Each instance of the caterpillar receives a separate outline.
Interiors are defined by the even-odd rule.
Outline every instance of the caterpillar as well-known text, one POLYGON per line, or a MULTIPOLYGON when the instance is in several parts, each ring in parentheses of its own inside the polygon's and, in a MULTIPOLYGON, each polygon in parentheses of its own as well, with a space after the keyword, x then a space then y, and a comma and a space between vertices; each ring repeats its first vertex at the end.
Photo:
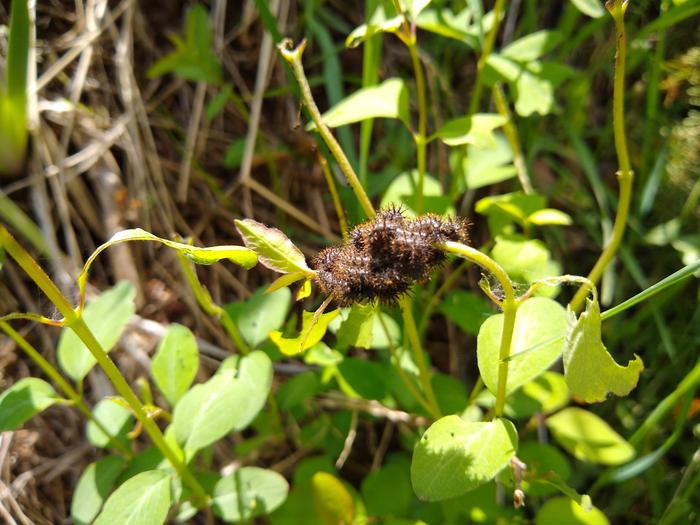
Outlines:
POLYGON ((348 240, 341 245, 324 249, 310 261, 310 266, 317 271, 315 280, 321 291, 327 295, 331 294, 338 305, 343 306, 375 300, 392 305, 416 283, 427 281, 433 271, 444 263, 445 255, 437 245, 447 241, 468 242, 469 220, 458 217, 445 217, 433 214, 426 214, 413 218, 406 218, 400 207, 390 207, 378 211, 375 217, 354 227, 348 234, 348 240))

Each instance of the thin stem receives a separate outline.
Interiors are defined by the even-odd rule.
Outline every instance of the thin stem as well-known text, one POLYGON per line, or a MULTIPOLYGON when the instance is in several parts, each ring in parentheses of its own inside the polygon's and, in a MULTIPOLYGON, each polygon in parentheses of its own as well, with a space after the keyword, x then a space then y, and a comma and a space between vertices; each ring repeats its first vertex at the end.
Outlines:
POLYGON ((511 345, 517 310, 519 304, 515 297, 514 289, 505 271, 495 261, 476 249, 460 243, 449 241, 441 245, 444 250, 469 260, 485 269, 497 279, 504 292, 504 298, 500 305, 504 316, 499 355, 498 381, 494 413, 496 417, 502 417, 505 404, 511 345))
POLYGON ((320 164, 329 189, 339 222, 343 239, 347 238, 348 226, 340 197, 338 193, 336 185, 326 159, 319 153, 317 157, 320 164))
POLYGON ((423 70, 421 66, 417 47, 415 31, 414 30, 406 40, 412 63, 415 77, 418 102, 418 130, 414 135, 414 139, 416 146, 418 177, 416 192, 416 213, 421 214, 424 210, 424 183, 426 171, 427 136, 427 118, 425 82, 423 70))
POLYGON ((483 86, 483 70, 487 60, 493 49, 498 32, 500 27, 500 23, 503 17, 505 5, 505 0, 496 0, 493 11, 494 15, 493 24, 485 40, 482 52, 477 63, 477 74, 470 101, 469 111, 469 115, 473 115, 478 110, 483 86))
POLYGON ((412 301, 409 296, 404 296, 400 303, 402 311, 404 323, 404 330, 410 342, 413 353, 414 359, 419 370, 419 380, 429 406, 431 416, 437 419, 442 416, 431 382, 428 367, 420 338, 413 315, 412 308, 412 301))
POLYGON ((424 334, 433 311, 442 297, 467 267, 470 263, 468 261, 464 261, 447 277, 439 288, 434 292, 430 294, 430 299, 426 305, 418 325, 419 333, 424 334))
POLYGON ((277 46, 283 57, 291 66, 295 77, 300 87, 302 101, 306 106, 313 121, 321 136, 341 168, 366 215, 370 218, 374 217, 375 211, 356 174, 345 154, 335 138, 323 121, 321 114, 313 98, 303 67, 301 59, 306 45, 305 39, 294 49, 291 39, 285 39, 277 46))
POLYGON ((519 181, 525 193, 529 194, 533 193, 533 189, 527 169, 527 167, 521 147, 516 128, 503 91, 502 85, 498 83, 493 88, 492 92, 494 101, 497 109, 500 114, 507 119, 503 129, 510 146, 513 153, 513 162, 516 168, 519 181))
POLYGON ((94 415, 79 393, 68 383, 53 365, 48 361, 20 334, 4 321, 0 321, 0 327, 25 353, 52 380, 71 402, 109 438, 111 444, 123 454, 128 457, 132 457, 132 452, 119 441, 114 439, 114 437, 94 415))
MULTIPOLYGON (((628 5, 627 1, 616 0, 606 4, 612 16, 615 24, 617 50, 615 60, 613 103, 613 125, 615 145, 619 168, 617 175, 620 191, 618 206, 611 238, 587 278, 594 284, 598 283, 605 269, 612 260, 620 245, 624 234, 631 201, 633 180, 634 176, 631 168, 627 149, 624 122, 624 91, 626 52, 626 41, 624 21, 624 14, 628 5)), ((588 292, 588 286, 580 287, 570 304, 571 308, 575 311, 580 309, 588 292)))

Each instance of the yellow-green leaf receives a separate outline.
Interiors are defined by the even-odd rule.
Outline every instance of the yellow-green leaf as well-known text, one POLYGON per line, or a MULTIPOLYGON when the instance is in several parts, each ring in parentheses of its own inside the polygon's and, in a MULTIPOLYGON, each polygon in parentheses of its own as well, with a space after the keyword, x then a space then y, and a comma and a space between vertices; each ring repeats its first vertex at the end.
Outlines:
POLYGON ((336 310, 320 315, 314 324, 314 313, 304 311, 302 327, 300 333, 297 337, 289 338, 283 336, 281 331, 272 331, 269 335, 270 339, 276 344, 282 353, 289 356, 298 354, 320 342, 326 332, 329 322, 337 316, 340 310, 336 310))
POLYGON ((317 513, 323 522, 329 525, 351 525, 353 522, 355 511, 354 501, 352 495, 339 479, 331 474, 324 472, 318 472, 313 475, 311 483, 314 502, 317 513))
POLYGON ((275 271, 282 273, 302 273, 307 275, 314 273, 307 265, 303 254, 282 231, 276 228, 270 227, 251 219, 235 220, 235 225, 247 248, 256 253, 261 264, 275 271))

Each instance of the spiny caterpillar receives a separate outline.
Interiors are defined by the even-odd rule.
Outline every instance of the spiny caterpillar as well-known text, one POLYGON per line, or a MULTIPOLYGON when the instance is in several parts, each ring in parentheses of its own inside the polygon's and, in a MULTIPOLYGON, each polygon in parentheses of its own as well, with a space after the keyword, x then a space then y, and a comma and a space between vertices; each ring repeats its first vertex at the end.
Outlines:
POLYGON ((467 242, 469 222, 464 218, 444 217, 433 214, 427 214, 412 218, 406 218, 399 207, 390 207, 377 212, 375 217, 354 227, 349 233, 348 239, 344 244, 324 249, 309 263, 317 272, 315 280, 322 292, 333 297, 339 307, 376 299, 384 303, 395 303, 414 283, 428 280, 430 273, 445 261, 445 255, 438 245, 447 241, 467 242))

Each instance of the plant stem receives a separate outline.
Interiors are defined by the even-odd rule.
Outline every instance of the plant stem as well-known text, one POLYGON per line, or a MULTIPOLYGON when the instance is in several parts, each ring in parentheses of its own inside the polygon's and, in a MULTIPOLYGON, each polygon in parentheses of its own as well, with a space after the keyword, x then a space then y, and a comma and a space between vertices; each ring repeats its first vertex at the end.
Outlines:
POLYGON ((503 17, 505 5, 505 0, 496 0, 493 11, 494 15, 493 24, 485 40, 482 52, 477 63, 477 74, 470 101, 469 112, 470 117, 478 110, 483 86, 483 70, 487 60, 493 49, 498 32, 500 27, 500 23, 503 17))
POLYGON ((430 409, 430 415, 436 419, 442 416, 430 379, 430 375, 421 342, 413 315, 412 310, 412 299, 408 296, 404 296, 400 303, 402 311, 404 323, 404 329, 412 347, 414 359, 419 370, 419 379, 430 409))
POLYGON ((25 272, 46 295, 64 317, 65 321, 64 326, 72 329, 85 345, 113 384, 119 395, 123 397, 158 449, 171 464, 185 484, 192 490, 198 506, 204 505, 208 498, 207 494, 199 483, 189 471, 185 463, 165 440, 164 436, 153 420, 148 417, 139 400, 114 363, 102 347, 82 317, 78 315, 50 278, 29 254, 14 239, 4 227, 0 226, 0 243, 11 257, 20 265, 25 272))
MULTIPOLYGON (((626 136, 624 124, 624 102, 626 50, 626 41, 624 21, 624 15, 628 4, 626 0, 615 0, 607 4, 608 9, 613 17, 616 35, 616 49, 614 79, 613 106, 613 126, 615 146, 619 168, 617 175, 620 190, 618 206, 611 238, 587 278, 594 284, 598 283, 605 269, 612 260, 623 238, 630 207, 634 174, 631 169, 626 142, 626 136)), ((588 286, 583 286, 578 291, 570 303, 571 308, 576 312, 580 309, 588 292, 588 286)))
POLYGON ((410 54, 415 76, 417 96, 418 100, 418 129, 414 136, 416 147, 418 178, 416 190, 416 213, 420 214, 424 212, 424 183, 426 171, 427 127, 426 95, 424 74, 420 62, 417 46, 415 31, 412 31, 406 40, 405 40, 410 54))
POLYGON ((492 259, 476 249, 460 243, 449 241, 441 245, 444 250, 471 261, 485 269, 495 277, 503 289, 504 298, 499 305, 504 313, 503 326, 499 354, 498 382, 496 396, 496 402, 494 410, 495 417, 502 417, 505 404, 507 380, 511 345, 517 310, 519 304, 515 297, 514 290, 506 272, 492 259))
POLYGON ((124 455, 129 458, 133 456, 132 452, 119 441, 114 439, 114 437, 93 414, 88 406, 77 391, 68 383, 53 365, 48 361, 20 334, 4 321, 0 321, 0 327, 25 353, 60 389, 77 408, 103 432, 110 439, 110 443, 124 455))
POLYGON ((419 333, 424 336, 424 334, 431 316, 438 303, 442 297, 450 288, 456 280, 469 265, 469 261, 464 261, 451 273, 447 277, 439 288, 434 292, 430 294, 430 298, 424 309, 423 315, 421 317, 418 325, 419 333))
POLYGON ((347 239, 348 226, 340 197, 337 190, 336 185, 326 159, 319 153, 317 157, 320 164, 329 189, 339 222, 343 239, 347 239))
POLYGON ((283 39, 277 47, 283 57, 291 66, 295 77, 301 90, 301 97, 319 133, 330 150, 347 179, 367 217, 372 218, 375 214, 374 209, 347 157, 337 141, 323 121, 321 114, 313 98, 303 67, 301 59, 306 45, 305 39, 294 49, 291 39, 283 39))

